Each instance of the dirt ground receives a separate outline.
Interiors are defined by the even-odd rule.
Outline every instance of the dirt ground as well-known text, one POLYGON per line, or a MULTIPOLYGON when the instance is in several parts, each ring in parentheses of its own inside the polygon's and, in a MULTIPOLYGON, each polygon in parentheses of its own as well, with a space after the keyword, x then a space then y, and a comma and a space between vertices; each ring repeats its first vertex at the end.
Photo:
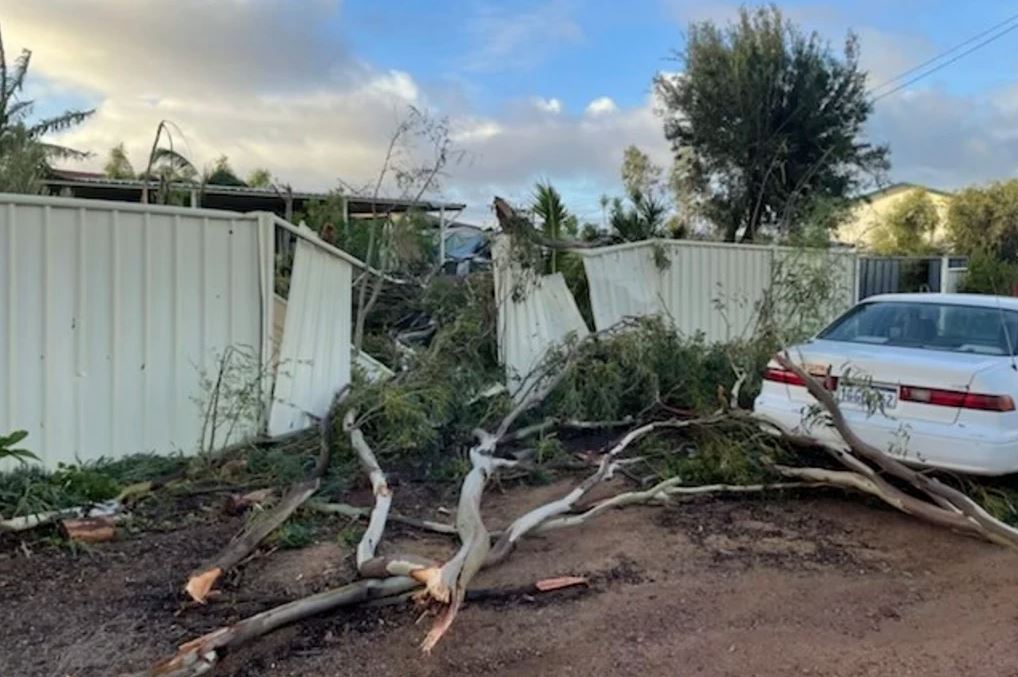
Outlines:
MULTIPOLYGON (((1018 606, 1018 555, 926 526, 904 516, 832 494, 822 497, 776 500, 707 499, 666 508, 631 508, 606 515, 588 526, 525 542, 505 565, 479 575, 478 587, 527 584, 541 578, 570 574, 589 576, 591 587, 527 599, 469 604, 431 657, 422 656, 417 648, 429 625, 410 604, 345 611, 287 628, 227 657, 217 674, 236 675, 681 675, 781 676, 792 675, 881 676, 1018 675, 1018 606)), ((280 551, 254 559, 225 584, 222 599, 201 609, 184 604, 179 590, 191 569, 228 539, 240 522, 214 515, 186 529, 136 535, 77 554, 58 547, 37 548, 30 557, 9 541, 0 550, 0 676, 113 675, 139 670, 173 653, 177 644, 278 602, 342 583, 351 574, 350 549, 334 536, 304 549, 280 551)), ((490 492, 484 505, 494 528, 524 509, 561 493, 568 483, 490 492)), ((453 548, 450 540, 396 529, 384 546, 440 556, 453 548)))

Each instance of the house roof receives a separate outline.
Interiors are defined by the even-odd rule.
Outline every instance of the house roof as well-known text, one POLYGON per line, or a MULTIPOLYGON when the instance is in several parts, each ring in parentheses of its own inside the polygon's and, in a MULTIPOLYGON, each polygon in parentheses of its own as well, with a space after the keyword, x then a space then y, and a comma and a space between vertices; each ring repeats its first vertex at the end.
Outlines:
MULTIPOLYGON (((142 190, 147 186, 145 180, 129 179, 113 179, 97 173, 53 168, 44 184, 56 193, 68 188, 79 197, 125 201, 139 201, 142 190)), ((288 198, 297 203, 328 198, 328 194, 319 192, 295 191, 284 193, 274 188, 256 188, 244 186, 206 185, 202 189, 204 206, 239 211, 267 210, 274 211, 274 203, 284 203, 288 198)), ((400 212, 415 209, 427 212, 458 211, 465 209, 466 204, 429 200, 412 201, 407 199, 349 195, 347 199, 350 215, 369 215, 373 211, 400 212)), ((183 192, 194 190, 199 187, 192 183, 180 182, 172 185, 183 192)), ((148 181, 147 185, 150 190, 158 188, 158 181, 148 181)))
POLYGON ((907 190, 911 190, 918 189, 930 193, 949 198, 955 196, 952 192, 929 187, 923 185, 906 182, 896 182, 861 195, 855 199, 870 201, 878 197, 907 190))

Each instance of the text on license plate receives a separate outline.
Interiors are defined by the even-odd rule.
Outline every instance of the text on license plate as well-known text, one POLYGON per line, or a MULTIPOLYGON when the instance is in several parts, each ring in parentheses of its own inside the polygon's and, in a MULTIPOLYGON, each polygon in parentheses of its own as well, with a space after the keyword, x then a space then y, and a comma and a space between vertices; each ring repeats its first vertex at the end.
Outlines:
POLYGON ((837 398, 839 402, 867 408, 872 404, 879 408, 877 397, 882 398, 884 409, 896 408, 898 397, 897 389, 884 387, 872 386, 839 385, 837 392, 837 398))

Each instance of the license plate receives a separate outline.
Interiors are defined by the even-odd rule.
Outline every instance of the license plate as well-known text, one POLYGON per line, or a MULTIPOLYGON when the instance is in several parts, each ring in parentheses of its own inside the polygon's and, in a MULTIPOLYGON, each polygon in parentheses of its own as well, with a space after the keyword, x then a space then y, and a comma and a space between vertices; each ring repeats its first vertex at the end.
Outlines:
POLYGON ((892 388, 876 386, 848 385, 839 385, 837 392, 837 398, 840 403, 866 408, 872 403, 878 403, 877 396, 883 400, 883 409, 892 409, 896 407, 898 399, 898 393, 896 388, 892 388))

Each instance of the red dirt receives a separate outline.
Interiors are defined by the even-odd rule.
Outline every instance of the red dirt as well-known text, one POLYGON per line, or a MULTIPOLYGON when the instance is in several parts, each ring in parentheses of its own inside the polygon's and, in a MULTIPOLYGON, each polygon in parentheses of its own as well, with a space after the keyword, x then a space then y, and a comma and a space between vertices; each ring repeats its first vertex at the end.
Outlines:
MULTIPOLYGON (((416 649, 430 621, 415 625, 418 612, 407 604, 385 608, 350 610, 287 628, 225 658, 219 675, 512 675, 613 674, 752 676, 1018 675, 1017 611, 1011 602, 1018 591, 1018 555, 926 526, 904 516, 840 497, 799 500, 704 500, 663 509, 631 508, 605 515, 590 525, 525 542, 505 565, 479 575, 477 587, 526 584, 545 577, 576 574, 592 578, 588 591, 563 591, 525 600, 469 604, 430 658, 416 649)), ((147 534, 91 548, 84 556, 53 548, 37 551, 29 560, 12 548, 0 556, 0 675, 107 675, 140 669, 172 653, 178 643, 264 608, 265 599, 288 599, 339 584, 350 575, 350 550, 333 540, 298 551, 280 551, 248 563, 237 578, 227 581, 223 600, 201 608, 184 605, 179 590, 190 569, 223 544, 239 523, 234 519, 161 534, 147 534)), ((562 492, 567 483, 490 493, 484 507, 494 528, 521 511, 562 492)), ((450 540, 397 529, 383 546, 439 555, 452 549, 450 540)))

